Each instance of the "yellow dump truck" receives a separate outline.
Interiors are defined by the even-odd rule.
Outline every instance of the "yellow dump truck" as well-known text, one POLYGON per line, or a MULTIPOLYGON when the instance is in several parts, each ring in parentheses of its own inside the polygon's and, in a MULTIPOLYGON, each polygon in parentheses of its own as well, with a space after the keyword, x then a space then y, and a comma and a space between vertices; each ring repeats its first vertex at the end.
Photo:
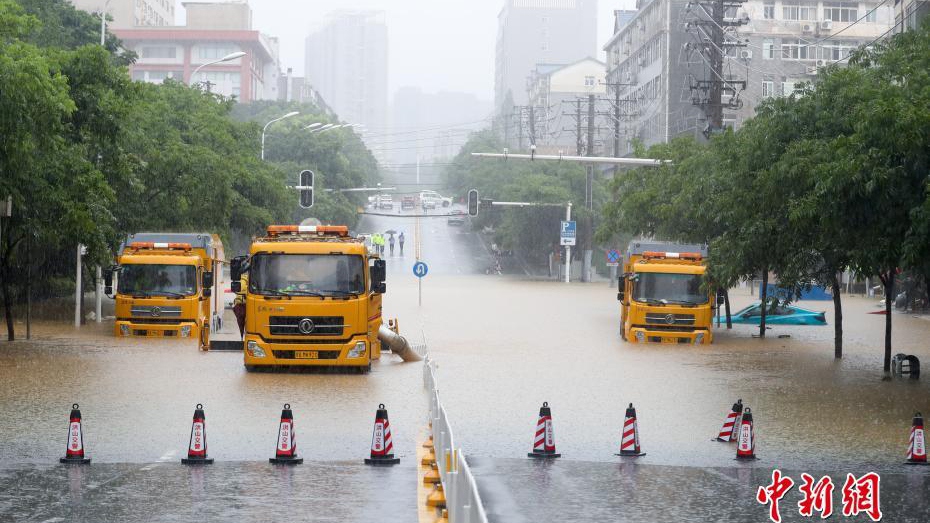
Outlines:
POLYGON ((222 242, 217 235, 202 233, 137 233, 129 236, 120 248, 115 265, 105 273, 105 292, 116 300, 115 335, 120 336, 135 336, 193 338, 198 339, 202 350, 208 348, 211 326, 217 330, 221 325, 223 302, 222 290, 224 255, 222 242), (114 295, 114 274, 116 281, 116 291, 114 295))
POLYGON ((621 303, 622 334, 625 340, 636 343, 650 342, 695 344, 712 342, 713 335, 711 330, 714 306, 714 296, 702 287, 706 266, 707 246, 635 241, 630 243, 624 258, 623 273, 619 280, 618 299, 621 303))
POLYGON ((234 258, 231 262, 232 290, 245 293, 244 364, 247 371, 277 366, 327 366, 354 367, 363 372, 370 370, 371 362, 381 356, 382 296, 386 291, 384 261, 369 253, 363 239, 350 237, 346 226, 316 226, 274 225, 267 228, 267 236, 253 240, 248 256, 234 258), (247 273, 247 288, 242 289, 240 278, 247 273))

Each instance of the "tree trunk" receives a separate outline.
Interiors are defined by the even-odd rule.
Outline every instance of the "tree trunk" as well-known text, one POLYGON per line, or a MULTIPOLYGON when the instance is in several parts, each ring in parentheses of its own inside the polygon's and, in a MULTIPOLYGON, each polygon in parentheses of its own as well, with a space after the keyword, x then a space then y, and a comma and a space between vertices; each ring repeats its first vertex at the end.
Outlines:
POLYGON ((0 267, 0 271, 3 273, 2 288, 7 329, 8 341, 15 341, 15 333, 12 312, 12 305, 10 295, 9 277, 8 276, 9 271, 2 267, 0 267))
POLYGON ((892 312, 895 278, 894 269, 879 275, 884 287, 886 302, 885 310, 886 314, 885 331, 885 346, 883 368, 884 377, 890 379, 892 340, 892 312))
POLYGON ((760 294, 761 304, 761 310, 759 334, 759 338, 764 338, 766 329, 767 297, 768 272, 767 268, 763 268, 762 275, 762 282, 760 294))
POLYGON ((835 333, 835 358, 838 359, 842 358, 843 348, 842 308, 841 298, 840 294, 841 284, 835 272, 831 284, 833 297, 835 317, 834 321, 835 333))
POLYGON ((732 329, 731 306, 730 307, 729 293, 728 289, 724 289, 724 303, 725 307, 726 321, 727 329, 732 329))

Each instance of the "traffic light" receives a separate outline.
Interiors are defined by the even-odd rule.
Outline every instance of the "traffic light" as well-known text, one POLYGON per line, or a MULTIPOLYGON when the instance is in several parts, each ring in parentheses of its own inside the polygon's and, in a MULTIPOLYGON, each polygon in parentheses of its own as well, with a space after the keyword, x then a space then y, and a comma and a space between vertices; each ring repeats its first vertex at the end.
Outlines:
POLYGON ((468 191, 467 208, 468 206, 468 215, 473 216, 478 216, 479 201, 479 197, 477 189, 472 189, 468 191))
POLYGON ((300 206, 303 208, 309 208, 313 206, 314 200, 314 173, 310 170, 303 170, 300 174, 299 184, 297 188, 300 192, 300 206))

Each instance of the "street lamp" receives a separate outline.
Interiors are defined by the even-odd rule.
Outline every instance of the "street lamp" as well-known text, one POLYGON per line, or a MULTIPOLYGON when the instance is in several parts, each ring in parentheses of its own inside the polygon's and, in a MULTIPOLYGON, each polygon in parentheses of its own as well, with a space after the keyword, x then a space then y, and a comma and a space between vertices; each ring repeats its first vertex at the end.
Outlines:
POLYGON ((299 114, 299 111, 293 111, 282 116, 278 118, 272 120, 265 124, 262 131, 261 144, 261 159, 264 160, 265 140, 265 132, 270 125, 281 120, 294 116, 299 114))
POLYGON ((106 0, 104 4, 103 8, 101 12, 101 28, 100 45, 103 46, 105 45, 106 16, 107 9, 111 0, 106 0))
POLYGON ((246 55, 245 52, 240 51, 231 53, 219 59, 209 62, 203 64, 197 67, 191 75, 189 85, 193 86, 194 79, 199 71, 203 68, 207 66, 223 62, 225 62, 237 59, 246 55))
POLYGON ((333 127, 334 127, 335 124, 327 124, 320 127, 311 131, 311 133, 315 133, 324 131, 333 127))
POLYGON ((323 125, 325 125, 324 124, 320 122, 315 122, 317 123, 312 123, 304 127, 303 126, 303 130, 311 130, 323 125))

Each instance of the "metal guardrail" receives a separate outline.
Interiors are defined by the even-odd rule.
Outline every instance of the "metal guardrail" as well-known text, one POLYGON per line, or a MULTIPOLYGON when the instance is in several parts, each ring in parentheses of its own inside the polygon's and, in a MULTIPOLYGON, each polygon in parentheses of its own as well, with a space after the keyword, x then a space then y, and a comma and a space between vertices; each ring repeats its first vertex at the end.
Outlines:
POLYGON ((450 523, 488 523, 487 516, 473 475, 461 449, 455 446, 452 429, 445 409, 440 402, 438 386, 435 374, 437 367, 427 354, 424 363, 424 386, 429 392, 429 412, 431 423, 431 433, 441 481, 446 499, 446 506, 450 523))

